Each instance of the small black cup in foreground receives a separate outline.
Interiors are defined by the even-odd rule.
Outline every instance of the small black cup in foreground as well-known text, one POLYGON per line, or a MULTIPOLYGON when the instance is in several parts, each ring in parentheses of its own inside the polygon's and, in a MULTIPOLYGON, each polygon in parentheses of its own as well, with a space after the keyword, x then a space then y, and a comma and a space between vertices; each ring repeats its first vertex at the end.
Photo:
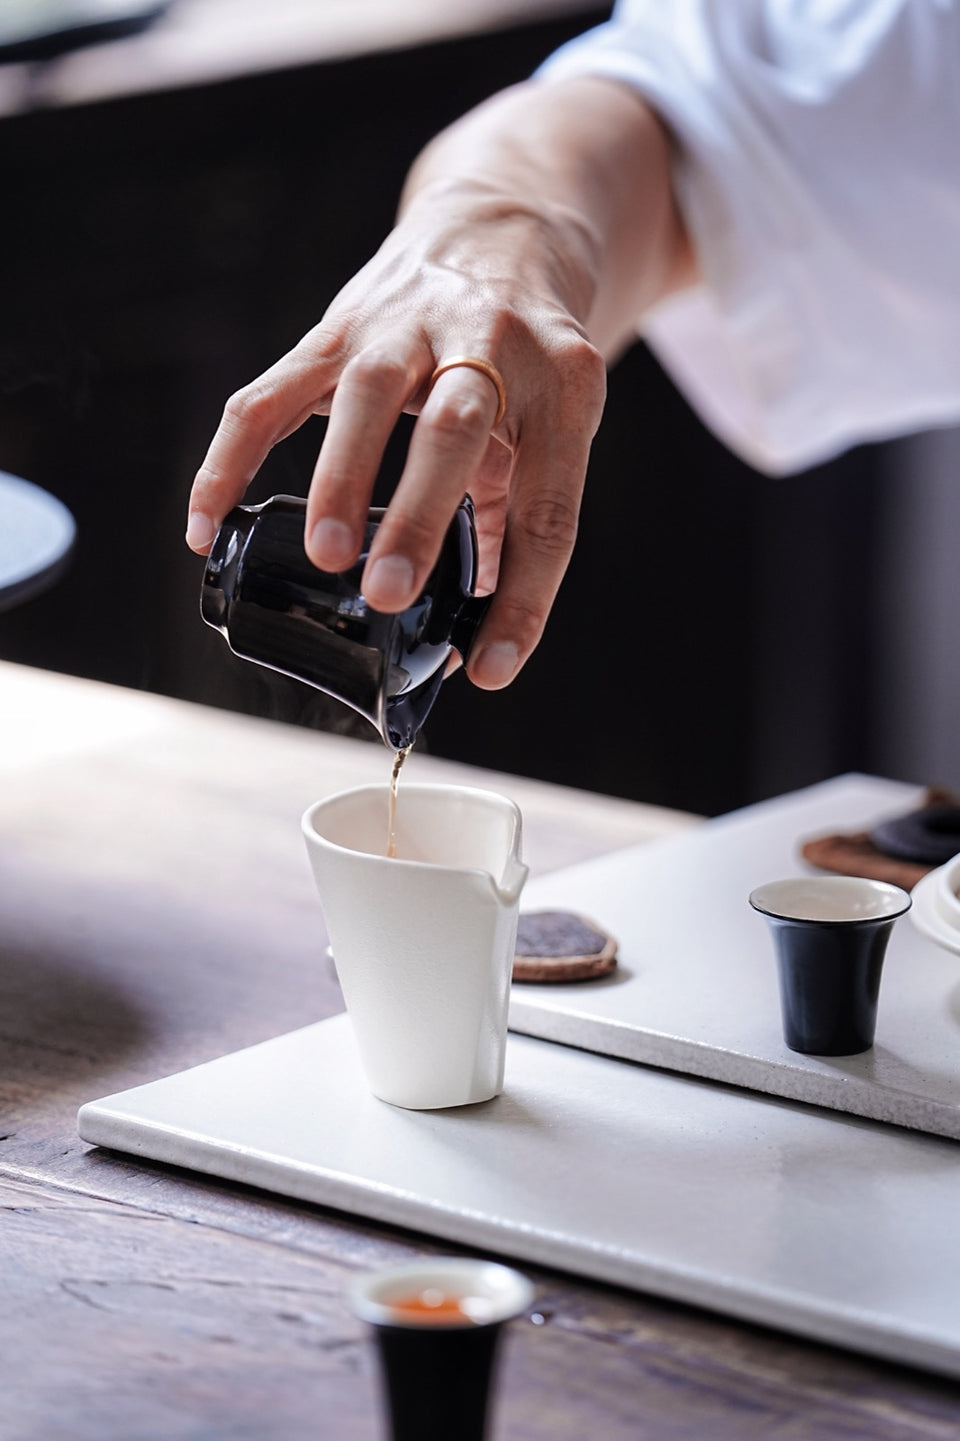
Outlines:
POLYGON ((883 960, 894 921, 911 907, 910 895, 893 884, 851 877, 833 877, 785 879, 763 885, 750 894, 750 904, 765 917, 773 932, 777 953, 784 1038, 788 1048, 801 1053, 828 1056, 854 1055, 869 1049, 874 1041, 883 960))
POLYGON ((506 1266, 479 1260, 437 1257, 370 1272, 353 1283, 348 1296, 356 1314, 372 1326, 379 1353, 389 1412, 391 1441, 482 1441, 486 1434, 488 1403, 497 1344, 503 1323, 525 1310, 533 1300, 533 1286, 524 1276, 506 1266))

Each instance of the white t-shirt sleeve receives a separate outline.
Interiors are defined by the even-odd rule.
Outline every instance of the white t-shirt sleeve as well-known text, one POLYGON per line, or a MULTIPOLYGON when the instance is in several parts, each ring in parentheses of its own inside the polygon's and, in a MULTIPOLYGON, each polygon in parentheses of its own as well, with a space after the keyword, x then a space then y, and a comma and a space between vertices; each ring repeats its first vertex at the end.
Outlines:
POLYGON ((561 49, 538 73, 543 80, 590 73, 606 75, 637 87, 661 114, 677 141, 676 189, 704 279, 698 287, 661 303, 637 325, 707 424, 751 464, 773 473, 803 468, 858 442, 960 421, 960 0, 621 0, 611 21, 561 49))

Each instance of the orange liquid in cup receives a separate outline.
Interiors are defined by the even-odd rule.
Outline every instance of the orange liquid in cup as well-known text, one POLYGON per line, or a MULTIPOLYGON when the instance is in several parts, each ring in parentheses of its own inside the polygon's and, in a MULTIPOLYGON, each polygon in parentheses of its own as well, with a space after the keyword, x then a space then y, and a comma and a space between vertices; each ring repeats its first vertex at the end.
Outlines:
POLYGON ((456 1296, 433 1288, 429 1288, 388 1302, 390 1310, 398 1320, 426 1325, 475 1324, 477 1298, 456 1296))

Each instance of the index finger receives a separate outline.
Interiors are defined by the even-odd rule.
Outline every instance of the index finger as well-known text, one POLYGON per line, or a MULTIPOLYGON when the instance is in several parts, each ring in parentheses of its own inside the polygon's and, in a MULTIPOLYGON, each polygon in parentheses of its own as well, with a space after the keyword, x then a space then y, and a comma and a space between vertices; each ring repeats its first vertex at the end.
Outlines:
POLYGON ((413 432, 403 473, 372 543, 362 580, 364 595, 375 608, 394 613, 411 604, 422 589, 438 557, 450 521, 485 457, 497 405, 497 395, 487 379, 470 368, 441 368, 437 383, 430 389, 413 432))
POLYGON ((199 553, 206 554, 225 515, 239 502, 272 447, 301 426, 312 415, 326 410, 342 364, 342 346, 336 339, 314 331, 254 381, 228 398, 221 421, 195 478, 188 505, 187 545, 199 553))

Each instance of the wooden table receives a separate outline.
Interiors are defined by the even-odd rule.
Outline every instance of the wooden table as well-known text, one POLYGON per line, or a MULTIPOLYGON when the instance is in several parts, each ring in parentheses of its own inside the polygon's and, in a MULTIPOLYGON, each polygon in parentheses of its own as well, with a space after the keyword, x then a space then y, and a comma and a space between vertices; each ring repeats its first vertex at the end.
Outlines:
POLYGON ((73 50, 43 63, 10 63, 0 67, 0 117, 35 108, 62 107, 214 83, 241 77, 490 32, 580 12, 590 7, 591 0, 441 0, 283 0, 177 0, 155 24, 135 35, 73 50))
MULTIPOLYGON (((380 748, 7 665, 0 665, 0 1265, 1 1441, 69 1436, 76 1441, 198 1441, 209 1438, 369 1441, 380 1434, 375 1372, 363 1330, 342 1304, 343 1285, 357 1270, 437 1248, 427 1239, 83 1146, 74 1129, 78 1104, 278 1034, 342 1009, 298 827, 301 810, 324 792, 387 775, 387 754, 380 748)), ((867 1438, 871 1441, 955 1437, 960 1423, 960 1393, 953 1385, 684 1308, 529 1268, 538 1288, 537 1317, 514 1324, 502 1361, 494 1434, 501 1441, 634 1441, 867 1438)), ((689 816, 412 756, 408 775, 493 784, 516 798, 524 810, 527 860, 536 873, 694 824, 689 816)))

